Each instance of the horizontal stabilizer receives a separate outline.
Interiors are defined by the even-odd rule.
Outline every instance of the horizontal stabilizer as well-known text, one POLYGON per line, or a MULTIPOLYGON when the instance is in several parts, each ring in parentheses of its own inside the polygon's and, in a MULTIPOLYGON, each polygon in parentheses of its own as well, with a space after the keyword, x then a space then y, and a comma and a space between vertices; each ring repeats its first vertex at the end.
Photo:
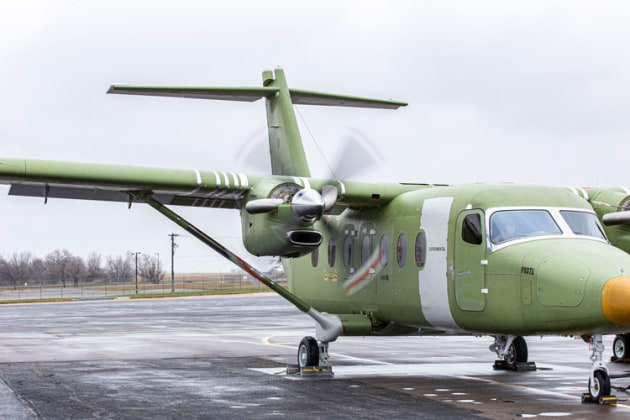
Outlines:
MULTIPOLYGON (((274 96, 279 92, 279 88, 273 87, 160 87, 142 86, 112 85, 106 93, 117 94, 187 98, 252 102, 262 98, 274 96)), ((356 107, 367 108, 396 109, 408 103, 398 101, 366 98, 344 95, 293 89, 289 89, 291 100, 294 105, 310 105, 356 107)))
POLYGON ((289 89, 293 105, 295 104, 334 106, 359 107, 370 108, 375 108, 396 109, 402 106, 406 106, 407 103, 398 101, 377 99, 364 98, 344 95, 317 92, 293 89, 289 89))
POLYGON ((272 87, 161 87, 139 86, 112 85, 107 92, 111 94, 120 94, 150 96, 173 97, 202 99, 223 100, 252 102, 264 97, 275 95, 280 89, 272 87))

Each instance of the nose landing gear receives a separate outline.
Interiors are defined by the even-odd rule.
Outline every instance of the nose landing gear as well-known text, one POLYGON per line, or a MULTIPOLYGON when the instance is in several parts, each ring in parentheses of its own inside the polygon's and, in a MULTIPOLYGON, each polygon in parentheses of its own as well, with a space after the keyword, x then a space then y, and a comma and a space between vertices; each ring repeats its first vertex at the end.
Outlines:
POLYGON ((588 393, 582 394, 582 402, 596 402, 599 404, 612 404, 617 402, 617 398, 611 395, 611 385, 610 378, 606 364, 603 361, 603 355, 604 349, 603 338, 601 334, 594 334, 590 339, 584 339, 592 345, 592 354, 590 357, 592 364, 588 385, 588 393))

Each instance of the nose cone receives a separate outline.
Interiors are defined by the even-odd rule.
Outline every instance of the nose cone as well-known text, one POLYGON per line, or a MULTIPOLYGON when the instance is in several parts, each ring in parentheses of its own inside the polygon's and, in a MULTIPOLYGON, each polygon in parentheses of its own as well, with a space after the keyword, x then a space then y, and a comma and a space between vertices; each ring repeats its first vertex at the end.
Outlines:
POLYGON ((609 321, 617 325, 624 326, 630 326, 630 276, 624 276, 611 279, 605 283, 602 293, 602 306, 604 314, 609 321))

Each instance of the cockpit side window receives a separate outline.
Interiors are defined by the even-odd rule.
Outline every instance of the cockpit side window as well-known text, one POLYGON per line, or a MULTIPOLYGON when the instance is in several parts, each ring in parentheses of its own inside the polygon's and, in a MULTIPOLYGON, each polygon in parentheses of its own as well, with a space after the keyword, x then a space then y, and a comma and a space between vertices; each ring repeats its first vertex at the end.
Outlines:
POLYGON ((466 242, 476 245, 482 244, 481 219, 480 214, 475 213, 473 214, 469 214, 465 216, 462 226, 462 239, 466 242))
POLYGON ((600 225, 596 215, 591 213, 578 211, 566 210, 561 210, 560 212, 574 234, 594 237, 600 239, 606 240, 605 236, 600 225))
POLYGON ((494 212, 490 219, 490 239, 492 243, 496 245, 504 243, 511 240, 538 236, 551 235, 561 235, 562 231, 556 223, 550 213, 545 210, 507 210, 494 212))

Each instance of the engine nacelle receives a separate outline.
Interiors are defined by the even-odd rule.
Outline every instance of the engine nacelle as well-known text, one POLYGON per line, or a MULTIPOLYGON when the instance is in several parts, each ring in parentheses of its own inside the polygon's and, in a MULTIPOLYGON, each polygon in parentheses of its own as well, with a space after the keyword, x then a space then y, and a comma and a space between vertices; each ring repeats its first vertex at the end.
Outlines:
POLYGON ((298 257, 308 254, 318 247, 322 241, 322 234, 312 228, 312 224, 296 222, 293 212, 288 204, 279 205, 276 211, 259 214, 249 214, 244 210, 242 214, 242 224, 243 242, 248 252, 258 256, 269 256, 298 257))
POLYGON ((613 245, 630 253, 630 194, 628 194, 628 189, 620 187, 613 187, 609 188, 595 188, 587 190, 589 200, 600 220, 604 226, 605 231, 610 241, 613 245))
POLYGON ((241 212, 243 240, 246 248, 250 253, 260 256, 300 257, 316 249, 322 243, 322 234, 314 229, 313 225, 320 219, 325 212, 333 208, 338 196, 338 187, 328 184, 321 187, 321 192, 310 187, 308 182, 304 181, 305 187, 292 182, 277 183, 277 178, 271 177, 264 179, 252 188, 245 201, 241 212))

